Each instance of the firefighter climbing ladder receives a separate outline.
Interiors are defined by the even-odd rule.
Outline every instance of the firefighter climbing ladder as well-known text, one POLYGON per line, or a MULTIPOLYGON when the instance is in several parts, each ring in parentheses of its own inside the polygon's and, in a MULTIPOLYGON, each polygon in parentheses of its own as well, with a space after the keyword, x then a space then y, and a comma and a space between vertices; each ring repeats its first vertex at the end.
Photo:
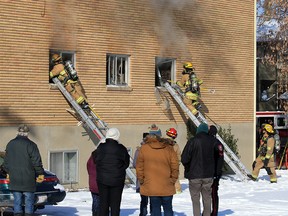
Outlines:
MULTIPOLYGON (((219 141, 223 144, 224 148, 224 160, 237 175, 242 181, 248 179, 247 176, 249 173, 245 167, 239 159, 234 153, 228 146, 221 137, 217 134, 216 136, 219 141)), ((207 123, 207 122, 204 116, 203 116, 199 111, 197 117, 194 115, 192 113, 187 107, 182 100, 183 94, 181 90, 178 86, 175 85, 174 88, 167 82, 166 81, 163 85, 175 100, 180 106, 181 108, 193 122, 197 128, 202 122, 207 123)))
MULTIPOLYGON (((105 138, 105 134, 108 129, 108 127, 106 123, 100 119, 96 113, 92 111, 91 106, 90 108, 91 112, 90 113, 90 118, 86 113, 80 106, 73 98, 70 94, 65 88, 59 80, 59 79, 55 77, 55 78, 52 79, 53 81, 57 86, 61 92, 72 106, 73 106, 74 110, 78 113, 81 118, 82 122, 87 125, 96 136, 99 141, 97 145, 99 144, 101 140, 105 138)), ((132 182, 132 183, 136 185, 136 180, 137 180, 136 176, 129 166, 126 170, 126 173, 128 177, 132 182)), ((130 156, 130 164, 131 162, 132 158, 130 156)))

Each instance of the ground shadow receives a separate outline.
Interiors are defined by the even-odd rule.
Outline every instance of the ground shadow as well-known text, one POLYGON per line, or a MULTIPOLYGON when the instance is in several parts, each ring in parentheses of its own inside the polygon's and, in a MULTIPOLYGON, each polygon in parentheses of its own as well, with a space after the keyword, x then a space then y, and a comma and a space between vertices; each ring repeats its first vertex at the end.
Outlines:
POLYGON ((81 215, 77 214, 78 212, 77 208, 73 207, 69 207, 57 206, 58 207, 50 206, 45 206, 45 209, 37 210, 34 215, 37 216, 43 216, 41 215, 50 216, 79 216, 81 215))
POLYGON ((235 212, 230 209, 226 209, 228 210, 218 211, 218 216, 222 216, 231 215, 235 212))

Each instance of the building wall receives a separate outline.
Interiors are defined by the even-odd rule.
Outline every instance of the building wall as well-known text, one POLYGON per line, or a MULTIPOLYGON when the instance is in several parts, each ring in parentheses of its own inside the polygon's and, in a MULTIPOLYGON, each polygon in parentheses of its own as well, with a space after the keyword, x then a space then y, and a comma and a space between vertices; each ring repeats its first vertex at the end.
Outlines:
POLYGON ((103 1, 65 1, 60 4, 54 1, 0 1, 0 27, 1 31, 0 46, 0 78, 2 82, 0 88, 0 126, 4 129, 0 131, 1 140, 0 147, 4 148, 8 140, 13 137, 15 127, 20 123, 25 122, 33 127, 39 142, 44 164, 48 165, 48 150, 79 148, 80 172, 81 176, 79 186, 87 186, 85 165, 87 158, 93 147, 92 143, 81 136, 82 128, 76 126, 77 122, 65 109, 69 107, 66 101, 57 89, 52 89, 48 79, 49 65, 49 49, 76 51, 76 68, 89 100, 103 120, 111 126, 119 127, 126 146, 137 147, 143 134, 152 123, 160 124, 162 131, 171 126, 181 129, 178 139, 182 143, 186 143, 185 115, 178 108, 173 100, 169 99, 171 109, 168 113, 156 103, 154 80, 155 56, 177 58, 177 79, 181 77, 182 65, 184 61, 193 61, 198 76, 204 80, 201 98, 203 105, 203 112, 220 125, 230 125, 239 138, 238 145, 245 164, 250 167, 253 159, 254 134, 254 47, 254 1, 183 1, 177 5, 172 1, 143 0, 122 2, 113 0, 103 1), (130 62, 130 91, 112 91, 106 87, 106 53, 131 55, 130 62), (214 94, 209 93, 210 88, 216 90, 214 94), (86 148, 81 146, 87 141, 86 148))

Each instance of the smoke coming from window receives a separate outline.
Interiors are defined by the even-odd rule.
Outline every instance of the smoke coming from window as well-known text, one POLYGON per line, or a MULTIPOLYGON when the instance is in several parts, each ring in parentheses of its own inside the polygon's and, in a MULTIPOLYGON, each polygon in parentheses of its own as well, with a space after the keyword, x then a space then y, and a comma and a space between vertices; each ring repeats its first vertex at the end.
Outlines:
POLYGON ((180 16, 185 16, 185 22, 189 22, 189 17, 187 17, 187 10, 193 6, 194 2, 193 0, 151 0, 151 5, 155 12, 157 19, 155 25, 155 32, 157 33, 161 47, 161 55, 186 56, 191 58, 190 53, 187 53, 188 49, 184 48, 188 45, 188 38, 185 30, 178 24, 179 18, 184 18, 180 16))

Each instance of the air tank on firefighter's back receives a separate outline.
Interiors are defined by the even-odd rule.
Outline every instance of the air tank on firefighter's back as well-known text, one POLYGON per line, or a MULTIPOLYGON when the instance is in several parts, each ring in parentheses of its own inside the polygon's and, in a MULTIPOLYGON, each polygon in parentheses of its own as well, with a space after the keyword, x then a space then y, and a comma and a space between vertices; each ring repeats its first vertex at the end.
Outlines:
POLYGON ((74 67, 71 61, 67 60, 69 61, 65 61, 65 69, 68 73, 71 79, 76 81, 78 78, 77 72, 74 67))

